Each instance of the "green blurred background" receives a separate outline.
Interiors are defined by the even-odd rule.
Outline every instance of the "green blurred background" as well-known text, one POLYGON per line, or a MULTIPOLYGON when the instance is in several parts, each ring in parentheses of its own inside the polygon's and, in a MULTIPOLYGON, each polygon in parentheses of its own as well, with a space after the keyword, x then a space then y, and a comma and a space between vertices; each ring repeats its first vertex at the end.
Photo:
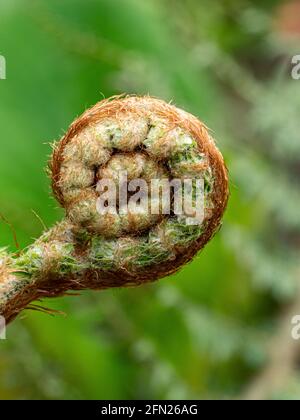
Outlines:
MULTIPOLYGON (((82 296, 43 301, 43 305, 67 314, 54 316, 28 310, 9 327, 6 341, 0 341, 0 399, 89 399, 284 398, 300 398, 300 343, 293 341, 290 334, 290 317, 300 311, 299 283, 300 209, 299 177, 300 173, 300 81, 291 79, 291 57, 300 53, 300 1, 284 2, 276 0, 226 0, 215 2, 206 0, 0 0, 0 52, 7 60, 7 80, 0 80, 0 120, 1 124, 0 175, 0 212, 13 227, 22 249, 42 233, 44 223, 48 228, 63 215, 52 197, 45 169, 51 149, 49 144, 61 136, 75 117, 102 98, 124 92, 159 96, 199 116, 213 131, 230 170, 231 198, 222 229, 201 254, 178 274, 152 285, 135 289, 98 292, 83 292, 82 296)), ((0 222, 0 245, 16 251, 12 231, 6 223, 0 222)))

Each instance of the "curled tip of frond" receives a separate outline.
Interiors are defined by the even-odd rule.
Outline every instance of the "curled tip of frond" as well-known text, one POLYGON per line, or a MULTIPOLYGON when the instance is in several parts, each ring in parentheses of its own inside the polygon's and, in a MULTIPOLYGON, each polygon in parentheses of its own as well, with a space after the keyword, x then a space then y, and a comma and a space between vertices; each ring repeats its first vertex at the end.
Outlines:
POLYGON ((50 230, 46 232, 17 258, 10 257, 5 250, 0 250, 0 313, 10 320, 35 299, 42 297, 54 297, 64 295, 68 290, 95 289, 138 285, 158 279, 174 273, 182 266, 190 261, 199 250, 203 248, 219 228, 229 195, 227 170, 222 156, 215 144, 206 126, 194 116, 159 99, 148 96, 121 95, 105 99, 86 111, 74 121, 62 139, 54 144, 49 169, 54 195, 66 211, 66 218, 50 230), (133 178, 144 178, 148 181, 154 177, 170 179, 191 177, 193 181, 202 177, 205 181, 205 216, 202 224, 193 226, 187 225, 187 215, 179 216, 172 213, 155 217, 145 214, 140 218, 131 213, 105 218, 96 211, 97 194, 95 184, 107 174, 112 179, 116 179, 116 168, 126 168, 133 178))
MULTIPOLYGON (((86 111, 72 123, 64 137, 56 144, 50 164, 53 190, 56 198, 66 210, 73 223, 87 229, 91 234, 115 237, 126 236, 120 227, 120 220, 115 218, 100 220, 95 209, 96 194, 94 190, 95 178, 93 171, 97 168, 109 166, 110 159, 117 159, 119 153, 120 161, 124 161, 124 153, 128 154, 129 158, 136 161, 141 150, 157 164, 157 172, 161 162, 170 168, 175 157, 184 161, 179 172, 177 163, 171 169, 171 178, 178 174, 184 177, 184 171, 189 169, 193 176, 199 176, 200 171, 209 173, 211 188, 209 199, 211 206, 202 229, 193 234, 187 231, 179 224, 165 227, 162 222, 157 229, 171 229, 173 236, 178 235, 177 240, 171 244, 165 241, 154 256, 152 263, 147 257, 150 247, 143 244, 135 244, 136 251, 140 256, 140 260, 135 262, 139 268, 138 273, 133 276, 158 278, 176 271, 182 265, 190 260, 209 240, 218 228, 227 203, 229 193, 227 170, 222 156, 215 144, 206 126, 194 116, 160 99, 149 96, 119 95, 101 101, 86 111), (195 145, 193 151, 190 145, 184 150, 183 139, 188 136, 195 145), (187 155, 187 150, 199 159, 193 167, 187 155), (164 261, 165 249, 172 247, 171 252, 167 253, 164 261), (145 254, 140 250, 145 246, 145 254), (177 171, 173 168, 177 165, 177 171)), ((109 267, 132 273, 131 269, 121 261, 118 267, 109 267)), ((123 249, 124 245, 124 237, 122 242, 115 238, 115 247, 123 249)), ((116 261, 116 253, 110 253, 111 261, 116 261)), ((149 231, 158 235, 156 227, 149 231)), ((162 242, 162 234, 156 240, 162 242)), ((128 246, 132 238, 128 237, 128 246)), ((138 223, 136 232, 139 236, 138 223)), ((102 171, 97 169, 98 175, 102 171)), ((163 233, 165 239, 167 234, 163 233)))

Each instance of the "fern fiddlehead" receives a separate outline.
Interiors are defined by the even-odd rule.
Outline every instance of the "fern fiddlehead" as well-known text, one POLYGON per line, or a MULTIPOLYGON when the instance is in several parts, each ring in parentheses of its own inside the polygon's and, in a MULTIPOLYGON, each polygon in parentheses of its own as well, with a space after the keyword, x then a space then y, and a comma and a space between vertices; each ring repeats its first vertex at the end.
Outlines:
POLYGON ((55 145, 50 165, 53 193, 66 212, 66 218, 44 234, 32 245, 16 257, 9 255, 4 249, 0 253, 0 313, 8 322, 16 317, 29 303, 38 298, 59 296, 70 290, 93 289, 138 285, 170 275, 192 259, 197 252, 204 247, 218 228, 228 200, 228 178, 223 159, 207 129, 197 118, 161 100, 149 97, 123 96, 101 101, 74 121, 63 138, 55 145), (142 178, 148 186, 152 180, 204 179, 204 217, 201 224, 188 224, 189 214, 163 213, 165 196, 150 196, 150 205, 140 206, 138 213, 128 209, 124 210, 120 200, 116 203, 118 212, 100 213, 97 206, 99 195, 99 182, 104 179, 111 181, 119 188, 120 176, 125 173, 127 182, 142 178), (155 204, 158 211, 150 212, 155 204))

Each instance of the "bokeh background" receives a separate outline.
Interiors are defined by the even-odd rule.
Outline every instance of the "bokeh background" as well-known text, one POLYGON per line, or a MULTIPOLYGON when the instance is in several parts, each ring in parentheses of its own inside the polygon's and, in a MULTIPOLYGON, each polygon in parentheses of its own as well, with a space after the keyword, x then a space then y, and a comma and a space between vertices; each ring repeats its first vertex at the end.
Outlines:
MULTIPOLYGON (((43 232, 43 224, 49 227, 63 215, 52 197, 45 169, 51 149, 50 143, 61 136, 75 117, 100 99, 124 92, 159 96, 197 115, 211 128, 230 170, 231 198, 222 229, 194 261, 179 273, 156 284, 134 289, 82 293, 82 297, 69 297, 43 301, 43 306, 66 313, 54 316, 38 312, 26 311, 8 328, 6 341, 0 341, 0 399, 86 399, 287 398, 300 398, 300 343, 291 339, 291 316, 300 313, 299 277, 300 217, 300 81, 291 78, 291 57, 300 53, 300 2, 271 0, 144 0, 0 0, 0 52, 7 60, 7 80, 0 80, 0 213, 13 227, 22 249, 43 232)), ((6 222, 0 221, 0 245, 16 252, 12 230, 6 222)))

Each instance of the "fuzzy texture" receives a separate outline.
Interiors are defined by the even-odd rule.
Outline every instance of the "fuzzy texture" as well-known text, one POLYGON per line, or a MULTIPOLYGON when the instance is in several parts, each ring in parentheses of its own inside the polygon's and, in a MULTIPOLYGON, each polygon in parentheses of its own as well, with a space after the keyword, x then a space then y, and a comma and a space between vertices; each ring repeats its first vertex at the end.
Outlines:
POLYGON ((197 118, 161 100, 149 97, 123 96, 102 101, 87 111, 71 125, 65 136, 55 145, 50 167, 53 192, 58 201, 66 209, 66 219, 46 233, 17 258, 12 258, 3 250, 0 254, 0 313, 9 321, 33 300, 45 296, 59 296, 70 290, 93 289, 137 285, 170 275, 192 259, 197 252, 202 249, 219 227, 228 199, 228 178, 223 159, 207 129, 197 118), (117 186, 120 176, 126 170, 129 180, 142 178, 148 183, 153 179, 166 180, 191 178, 195 180, 204 178, 205 200, 205 213, 202 225, 187 225, 189 214, 179 216, 163 214, 164 198, 150 197, 150 205, 157 204, 158 214, 152 215, 149 207, 142 208, 138 214, 128 211, 123 213, 100 215, 95 205, 99 195, 96 189, 97 182, 105 177, 112 180, 117 186))

